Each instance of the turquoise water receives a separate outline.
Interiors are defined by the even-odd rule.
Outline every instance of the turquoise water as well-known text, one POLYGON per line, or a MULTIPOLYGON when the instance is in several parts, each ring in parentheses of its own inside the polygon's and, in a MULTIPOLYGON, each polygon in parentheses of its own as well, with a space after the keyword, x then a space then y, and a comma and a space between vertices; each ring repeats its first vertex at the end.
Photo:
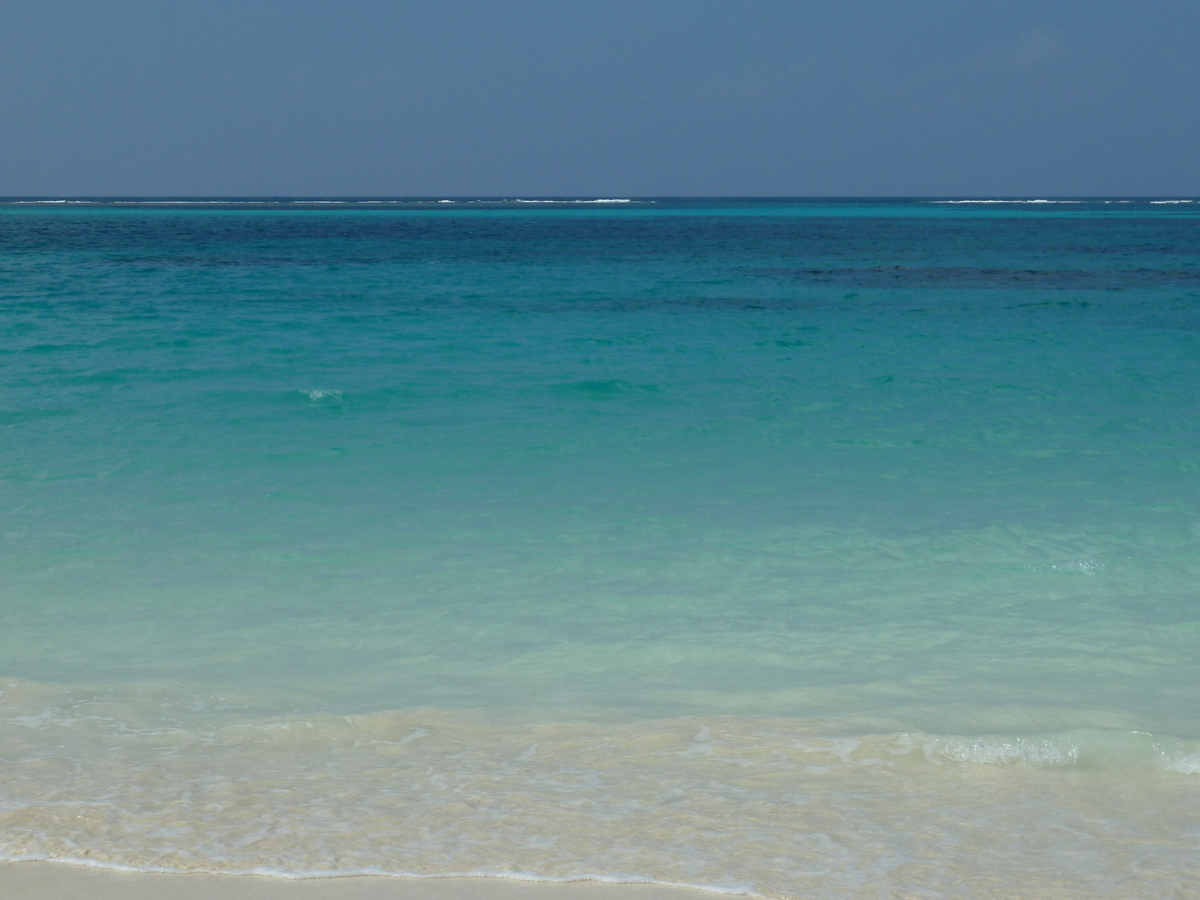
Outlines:
POLYGON ((0 855, 156 868, 640 878, 796 897, 956 896, 1179 897, 1200 879, 1200 406, 1200 202, 989 203, 658 200, 591 204, 448 203, 12 204, 0 208, 3 547, 0 551, 0 855))

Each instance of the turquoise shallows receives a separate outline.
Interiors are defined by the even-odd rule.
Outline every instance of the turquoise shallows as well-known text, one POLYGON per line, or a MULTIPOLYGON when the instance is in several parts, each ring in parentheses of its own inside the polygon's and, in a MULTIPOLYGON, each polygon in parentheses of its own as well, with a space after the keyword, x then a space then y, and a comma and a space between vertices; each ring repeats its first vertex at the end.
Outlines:
POLYGON ((77 858, 172 868, 624 876, 806 896, 858 896, 1054 870, 1098 896, 1166 896, 1195 871, 1200 714, 1200 203, 1124 202, 953 204, 928 201, 733 201, 528 204, 460 201, 453 203, 10 205, 0 209, 0 493, 0 675, 6 683, 0 753, 13 762, 0 801, 12 838, 0 850, 12 857, 77 858), (207 777, 273 803, 253 811, 184 792, 207 777), (756 833, 760 856, 679 837, 703 828, 756 833), (60 810, 80 800, 126 817, 89 831, 60 810), (1069 831, 1008 845, 1002 839, 1053 819, 1069 831), (403 794, 382 776, 419 751, 403 794), (594 845, 607 825, 631 844, 619 852, 594 845), (185 834, 200 809, 217 810, 201 835, 185 834), (175 765, 177 773, 151 789, 144 773, 175 765), (303 726, 305 741, 272 743, 303 726), (1130 867, 1162 882, 1130 882, 1130 867))

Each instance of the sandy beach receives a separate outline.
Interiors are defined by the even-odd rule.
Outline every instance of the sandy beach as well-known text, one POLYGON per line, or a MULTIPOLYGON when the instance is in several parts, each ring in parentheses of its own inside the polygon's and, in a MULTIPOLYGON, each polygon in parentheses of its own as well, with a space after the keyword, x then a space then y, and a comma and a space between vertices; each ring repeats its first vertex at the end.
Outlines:
POLYGON ((552 883, 496 878, 446 878, 431 879, 378 876, 294 879, 267 876, 137 872, 123 872, 96 867, 42 862, 0 863, 0 896, 8 900, 170 900, 207 900, 218 897, 228 900, 701 900, 717 896, 712 892, 653 884, 615 884, 591 882, 552 883))

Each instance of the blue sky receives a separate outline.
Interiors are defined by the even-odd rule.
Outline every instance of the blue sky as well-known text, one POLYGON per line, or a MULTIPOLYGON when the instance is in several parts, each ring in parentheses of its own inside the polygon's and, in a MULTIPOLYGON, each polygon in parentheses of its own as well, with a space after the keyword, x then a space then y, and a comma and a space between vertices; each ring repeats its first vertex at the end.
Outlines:
POLYGON ((434 2, 209 0, 205 2, 6 0, 0 14, 0 195, 1098 195, 1200 195, 1200 2, 975 2, 679 2, 668 0, 434 2))

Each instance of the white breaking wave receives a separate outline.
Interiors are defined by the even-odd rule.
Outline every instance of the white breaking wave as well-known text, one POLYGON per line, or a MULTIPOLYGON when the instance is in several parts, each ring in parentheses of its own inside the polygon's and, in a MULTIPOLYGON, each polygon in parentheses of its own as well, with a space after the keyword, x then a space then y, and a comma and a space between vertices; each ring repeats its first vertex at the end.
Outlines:
POLYGON ((1000 735, 963 736, 955 735, 906 735, 899 745, 921 750, 930 762, 1049 767, 1077 766, 1119 771, 1172 772, 1183 774, 1200 774, 1200 749, 1196 742, 1141 732, 1107 732, 1082 730, 1057 734, 1020 736, 1000 735))
POLYGON ((557 200, 535 199, 515 199, 510 202, 528 204, 565 204, 569 205, 586 204, 609 204, 628 203, 635 202, 631 199, 625 198, 603 198, 599 199, 557 200))
POLYGON ((1022 199, 969 199, 965 200, 951 200, 929 201, 938 204, 1077 204, 1085 202, 1080 200, 1022 199))

